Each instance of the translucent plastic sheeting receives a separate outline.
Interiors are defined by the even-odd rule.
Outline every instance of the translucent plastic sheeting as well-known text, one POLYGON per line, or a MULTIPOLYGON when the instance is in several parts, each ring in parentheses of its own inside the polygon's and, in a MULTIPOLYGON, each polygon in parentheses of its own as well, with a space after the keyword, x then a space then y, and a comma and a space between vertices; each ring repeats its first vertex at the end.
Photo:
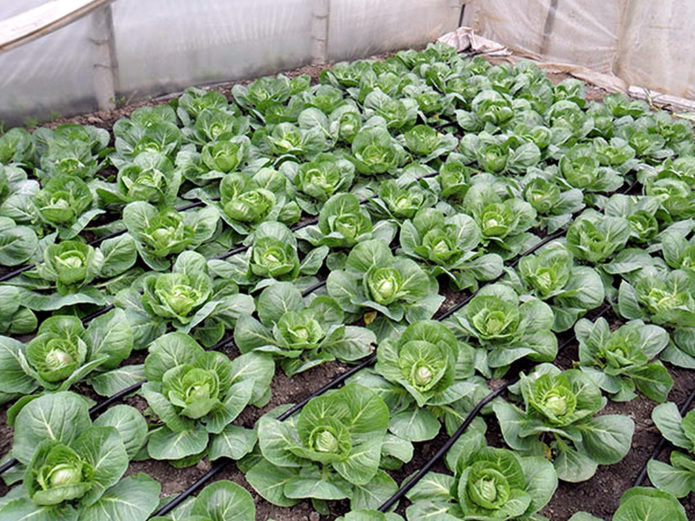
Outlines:
MULTIPOLYGON (((127 102, 179 90, 189 86, 256 77, 298 67, 319 60, 355 59, 392 50, 422 45, 457 27, 460 0, 117 0, 111 4, 114 31, 113 36, 117 69, 115 81, 118 102, 127 102), (317 47, 317 29, 322 43, 317 47)), ((83 19, 35 41, 0 55, 0 120, 19 124, 27 116, 48 117, 51 111, 66 115, 97 110, 94 80, 93 14, 83 19)), ((0 0, 0 19, 5 19, 41 4, 45 0, 0 0)))
POLYGON ((632 85, 637 85, 691 99, 695 98, 695 40, 692 35, 695 30, 695 2, 691 0, 485 0, 467 0, 463 23, 481 35, 500 42, 515 50, 550 61, 581 65, 601 73, 613 74, 632 85))

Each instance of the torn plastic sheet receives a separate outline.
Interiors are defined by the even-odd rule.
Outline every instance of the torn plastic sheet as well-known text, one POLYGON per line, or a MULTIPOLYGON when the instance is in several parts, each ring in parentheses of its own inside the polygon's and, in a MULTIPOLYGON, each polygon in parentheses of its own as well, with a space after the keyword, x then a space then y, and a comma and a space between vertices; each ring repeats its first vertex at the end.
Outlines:
POLYGON ((632 97, 646 100, 655 105, 676 110, 695 111, 695 100, 661 92, 636 85, 629 85, 616 75, 608 73, 602 73, 580 65, 545 61, 535 54, 511 49, 500 43, 479 35, 470 27, 461 27, 456 30, 441 36, 438 40, 454 47, 459 51, 470 51, 493 58, 502 59, 511 63, 515 63, 522 60, 532 60, 539 66, 550 72, 559 73, 565 73, 587 82, 591 83, 609 92, 621 92, 632 97))

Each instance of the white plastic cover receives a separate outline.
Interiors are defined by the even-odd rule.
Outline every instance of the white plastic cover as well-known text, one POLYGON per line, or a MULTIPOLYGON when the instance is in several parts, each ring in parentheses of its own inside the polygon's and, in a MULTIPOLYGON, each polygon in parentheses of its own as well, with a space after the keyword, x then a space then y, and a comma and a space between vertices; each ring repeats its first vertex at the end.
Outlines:
POLYGON ((695 29, 695 1, 689 0, 467 0, 463 24, 472 27, 476 33, 504 44, 514 50, 549 61, 581 65, 601 73, 614 74, 630 85, 637 85, 691 99, 695 98, 695 29))
MULTIPOLYGON (((254 77, 299 67, 321 57, 331 60, 354 59, 392 50, 422 45, 455 28, 458 22, 460 0, 117 0, 111 4, 118 71, 116 84, 119 101, 128 101, 179 90, 188 86, 254 77), (327 35, 323 56, 317 58, 314 44, 316 21, 325 24, 327 35), (327 9, 327 18, 316 16, 323 6, 327 9)), ((94 56, 92 46, 90 16, 49 35, 0 55, 0 120, 18 123, 26 116, 33 115, 45 118, 53 111, 66 115, 97 110, 93 73, 94 56)), ((44 0, 0 0, 0 19, 5 19, 41 4, 44 0)))

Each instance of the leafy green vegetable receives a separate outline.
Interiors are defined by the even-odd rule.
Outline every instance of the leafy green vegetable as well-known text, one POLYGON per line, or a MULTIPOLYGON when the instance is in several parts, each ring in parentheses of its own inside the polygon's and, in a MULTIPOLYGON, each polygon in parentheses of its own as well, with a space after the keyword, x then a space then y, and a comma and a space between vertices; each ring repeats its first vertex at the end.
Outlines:
POLYGON ((522 454, 551 454, 554 465, 560 480, 572 482, 582 482, 592 477, 599 464, 612 464, 622 460, 630 449, 634 426, 633 420, 627 416, 615 415, 596 415, 606 404, 600 389, 589 375, 577 369, 563 371, 549 364, 540 364, 529 376, 523 375, 517 387, 523 401, 523 409, 504 401, 496 401, 492 406, 500 424, 505 441, 510 447, 522 454))
MULTIPOLYGON (((150 433, 147 444, 148 455, 153 459, 179 461, 184 466, 193 464, 206 454, 208 449, 223 444, 225 436, 230 435, 242 428, 230 424, 249 403, 260 403, 273 373, 272 364, 262 355, 251 353, 238 357, 232 362, 224 354, 214 351, 206 352, 191 338, 184 333, 175 332, 159 337, 151 346, 145 362, 146 383, 142 386, 142 392, 150 407, 163 423, 150 433)), ((255 443, 255 437, 246 437, 245 447, 237 447, 237 459, 250 451, 255 443)), ((218 457, 229 453, 219 451, 214 454, 218 457)))
POLYGON ((375 508, 395 490, 395 482, 378 468, 389 418, 387 406, 379 396, 367 388, 357 384, 348 384, 342 388, 312 399, 301 411, 298 417, 281 422, 268 416, 262 417, 258 424, 259 447, 263 458, 246 473, 247 480, 258 493, 271 503, 283 506, 291 506, 304 497, 325 500, 350 498, 353 508, 375 508), (373 491, 370 495, 360 493, 362 489, 373 491), (380 484, 386 480, 386 487, 380 484))
POLYGON ((330 273, 327 280, 327 288, 329 295, 333 297, 347 314, 354 317, 361 313, 376 312, 391 320, 398 322, 404 318, 410 323, 432 317, 443 301, 443 297, 437 294, 438 288, 437 281, 429 275, 414 261, 400 256, 394 256, 385 242, 378 239, 373 239, 358 243, 349 254, 343 270, 335 270, 330 273))
POLYGON ((603 317, 592 323, 585 319, 579 320, 575 326, 575 335, 579 342, 579 352, 580 368, 584 371, 605 391, 616 401, 627 401, 636 397, 635 389, 652 399, 660 402, 664 402, 674 382, 661 361, 651 361, 669 344, 669 335, 665 330, 657 326, 645 324, 639 320, 631 321, 612 332, 607 321, 603 317))

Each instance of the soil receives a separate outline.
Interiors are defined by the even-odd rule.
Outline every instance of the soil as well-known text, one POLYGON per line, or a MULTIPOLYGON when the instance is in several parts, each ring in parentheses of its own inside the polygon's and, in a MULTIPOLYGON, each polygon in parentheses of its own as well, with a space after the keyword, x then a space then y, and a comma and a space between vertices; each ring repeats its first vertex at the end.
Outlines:
MULTIPOLYGON (((565 521, 575 512, 584 510, 608 520, 617 507, 620 496, 630 487, 661 437, 649 417, 655 403, 640 397, 628 403, 609 403, 603 413, 629 414, 635 421, 636 427, 632 449, 623 461, 613 466, 601 467, 592 479, 582 484, 561 484, 551 502, 541 511, 552 521, 565 521)), ((347 370, 344 364, 330 362, 290 378, 278 371, 271 384, 272 400, 263 409, 247 408, 234 423, 250 428, 260 416, 279 405, 296 402, 347 370)), ((320 516, 307 501, 290 508, 281 508, 270 504, 255 494, 235 465, 229 464, 215 479, 230 479, 251 491, 256 504, 258 520, 295 521, 315 521, 332 519, 348 510, 347 502, 341 502, 331 505, 331 516, 320 516)), ((131 464, 128 473, 146 472, 162 484, 162 492, 165 496, 180 493, 211 468, 210 463, 204 460, 189 468, 176 469, 164 462, 148 460, 131 464)), ((113 110, 57 119, 44 125, 52 128, 63 123, 89 124, 110 130, 118 119, 129 116, 136 108, 167 103, 175 94, 146 100, 113 110)), ((434 440, 417 444, 413 460, 401 469, 390 473, 398 483, 424 465, 445 442, 446 437, 441 435, 434 440)), ((681 405, 695 386, 692 372, 668 366, 676 384, 668 398, 681 405)), ((12 429, 5 424, 8 405, 0 407, 0 455, 6 454, 11 447, 12 429)), ((495 446, 505 446, 495 418, 485 417, 488 424, 488 442, 495 446)), ((289 76, 309 74, 315 83, 322 69, 331 66, 313 65, 283 73, 289 76)), ((571 345, 560 354, 557 364, 568 369, 577 358, 576 345, 571 345)), ((469 291, 444 290, 445 301, 440 312, 466 297, 469 291)), ((601 100, 608 92, 588 84, 586 90, 588 100, 601 100)), ((211 89, 230 97, 233 84, 249 84, 250 80, 212 86, 211 89)), ((143 411, 147 408, 145 401, 138 396, 131 396, 123 401, 143 411)), ((683 502, 690 519, 695 519, 695 498, 693 494, 683 502)), ((548 73, 549 78, 556 83, 568 78, 566 74, 548 73)), ((145 353, 137 352, 126 363, 140 363, 145 353)), ((447 472, 442 461, 432 469, 437 472, 447 472)), ((0 480, 0 498, 9 490, 0 480)), ((407 503, 402 501, 397 511, 403 515, 407 503)), ((661 453, 662 459, 669 454, 668 445, 661 453)), ((620 323, 613 315, 610 322, 616 326, 620 323)), ((570 336, 561 335, 560 343, 570 336)), ((502 382, 490 382, 495 387, 502 382)))

